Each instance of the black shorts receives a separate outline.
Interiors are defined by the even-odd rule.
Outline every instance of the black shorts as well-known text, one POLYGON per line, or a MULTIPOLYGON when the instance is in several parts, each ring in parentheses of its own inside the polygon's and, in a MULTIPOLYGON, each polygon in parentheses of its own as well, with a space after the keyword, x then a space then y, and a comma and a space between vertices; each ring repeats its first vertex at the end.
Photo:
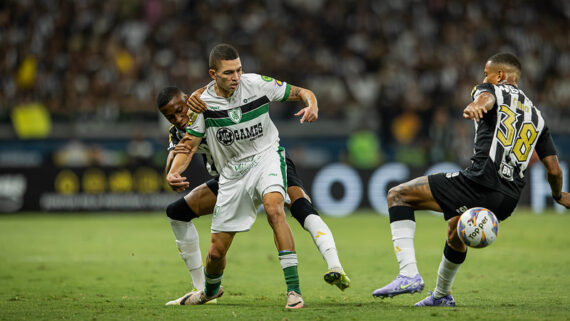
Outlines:
POLYGON ((305 190, 302 181, 297 174, 295 165, 291 159, 288 153, 286 151, 285 156, 286 156, 287 174, 287 186, 289 187, 293 186, 297 186, 305 190))
POLYGON ((209 179, 206 183, 206 184, 214 194, 215 195, 217 196, 218 195, 219 185, 219 181, 218 183, 219 177, 215 177, 211 179, 209 179))
POLYGON ((462 214, 465 210, 475 207, 483 207, 492 211, 500 221, 504 220, 509 217, 516 207, 518 200, 502 193, 480 185, 468 179, 460 172, 454 173, 442 173, 427 176, 432 195, 443 211, 445 221, 462 214))
MULTIPOLYGON (((298 186, 304 190, 304 187, 302 181, 297 174, 295 165, 286 152, 287 177, 287 187, 294 186, 298 186)), ((214 177, 206 182, 206 184, 217 197, 219 186, 218 177, 214 177)))

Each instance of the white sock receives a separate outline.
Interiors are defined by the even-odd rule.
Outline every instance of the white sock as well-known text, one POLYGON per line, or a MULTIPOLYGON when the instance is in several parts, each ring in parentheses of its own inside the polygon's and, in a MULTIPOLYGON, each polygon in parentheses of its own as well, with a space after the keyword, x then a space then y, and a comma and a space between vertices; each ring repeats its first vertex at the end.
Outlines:
POLYGON ((343 270, 340 262, 332 233, 326 224, 319 215, 311 214, 306 217, 304 223, 304 229, 308 231, 313 239, 322 256, 328 265, 328 269, 339 272, 343 270))
POLYGON ((443 254, 442 260, 439 266, 438 272, 438 276, 434 293, 434 297, 437 299, 441 298, 447 295, 451 292, 451 287, 454 280, 456 274, 461 264, 457 264, 450 262, 443 254))
POLYGON ((400 269, 400 274, 409 277, 413 277, 419 273, 416 262, 414 244, 413 245, 416 224, 413 220, 401 220, 393 222, 390 224, 394 249, 400 269))
POLYGON ((205 285, 204 269, 203 269, 201 253, 199 246, 199 237, 196 229, 192 222, 187 222, 169 219, 170 224, 175 236, 177 246, 180 252, 181 257, 185 263, 190 273, 194 287, 199 290, 204 289, 205 285))

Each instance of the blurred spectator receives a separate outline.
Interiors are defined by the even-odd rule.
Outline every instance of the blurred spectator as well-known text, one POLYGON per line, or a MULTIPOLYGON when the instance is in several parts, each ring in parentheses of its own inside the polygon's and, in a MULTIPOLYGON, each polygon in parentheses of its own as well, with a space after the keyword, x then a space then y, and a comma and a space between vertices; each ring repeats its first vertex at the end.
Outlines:
POLYGON ((140 165, 148 165, 151 163, 154 152, 154 148, 151 142, 145 139, 143 134, 141 132, 137 132, 134 136, 132 140, 127 144, 127 148, 126 150, 130 160, 133 164, 140 165))
POLYGON ((367 130, 359 130, 352 132, 347 141, 348 153, 348 160, 353 167, 360 169, 373 169, 380 165, 382 158, 381 148, 378 136, 374 132, 367 130))
POLYGON ((434 110, 430 124, 429 131, 430 145, 428 150, 429 154, 430 163, 434 163, 454 160, 452 148, 450 149, 454 134, 456 136, 455 129, 453 127, 446 109, 441 107, 439 107, 434 110))
POLYGON ((11 116, 14 129, 18 138, 23 139, 38 139, 47 138, 51 130, 51 120, 50 115, 43 104, 38 102, 28 102, 15 106, 12 111, 11 116))
POLYGON ((87 166, 91 164, 89 149, 85 144, 78 140, 72 139, 63 146, 59 150, 54 153, 54 162, 56 166, 63 167, 82 167, 87 166))

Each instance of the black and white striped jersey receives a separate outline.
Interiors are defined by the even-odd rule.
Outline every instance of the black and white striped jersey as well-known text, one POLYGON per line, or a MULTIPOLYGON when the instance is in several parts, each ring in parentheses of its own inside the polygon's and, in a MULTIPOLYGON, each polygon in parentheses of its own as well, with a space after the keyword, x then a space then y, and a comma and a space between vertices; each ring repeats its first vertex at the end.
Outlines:
POLYGON ((472 92, 473 101, 484 92, 490 92, 495 98, 495 104, 491 110, 487 112, 479 122, 475 122, 475 132, 474 153, 471 166, 463 172, 470 180, 518 199, 521 191, 525 184, 524 176, 534 149, 540 158, 557 154, 555 149, 550 132, 541 113, 523 91, 512 85, 496 85, 485 83, 475 87, 472 92))
MULTIPOLYGON (((216 169, 214 163, 213 159, 208 147, 207 143, 205 139, 203 139, 200 144, 196 152, 197 153, 202 155, 204 163, 209 174, 213 177, 220 176, 216 169)), ((176 127, 172 125, 169 130, 169 144, 167 150, 169 151, 173 150, 176 146, 186 134, 186 130, 181 130, 176 127)))

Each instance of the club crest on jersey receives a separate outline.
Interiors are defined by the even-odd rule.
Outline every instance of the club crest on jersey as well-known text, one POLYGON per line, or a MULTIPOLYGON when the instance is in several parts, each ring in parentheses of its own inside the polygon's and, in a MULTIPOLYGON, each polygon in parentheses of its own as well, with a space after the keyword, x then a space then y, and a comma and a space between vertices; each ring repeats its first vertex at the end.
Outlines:
POLYGON ((229 118, 235 123, 239 123, 242 117, 242 113, 241 108, 237 107, 228 111, 229 118))

